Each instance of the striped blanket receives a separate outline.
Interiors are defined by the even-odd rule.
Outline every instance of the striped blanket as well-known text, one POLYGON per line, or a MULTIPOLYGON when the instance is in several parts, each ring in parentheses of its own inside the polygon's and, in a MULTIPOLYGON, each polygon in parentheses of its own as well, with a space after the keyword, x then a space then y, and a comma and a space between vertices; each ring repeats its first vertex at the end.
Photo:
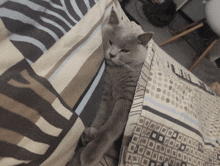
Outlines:
POLYGON ((64 166, 73 154, 79 138, 85 127, 91 122, 96 110, 94 105, 87 106, 95 88, 98 84, 104 70, 102 40, 100 28, 104 14, 114 6, 120 15, 121 10, 117 1, 111 0, 18 0, 1 0, 0 3, 0 109, 0 166, 6 166, 19 165, 64 166))

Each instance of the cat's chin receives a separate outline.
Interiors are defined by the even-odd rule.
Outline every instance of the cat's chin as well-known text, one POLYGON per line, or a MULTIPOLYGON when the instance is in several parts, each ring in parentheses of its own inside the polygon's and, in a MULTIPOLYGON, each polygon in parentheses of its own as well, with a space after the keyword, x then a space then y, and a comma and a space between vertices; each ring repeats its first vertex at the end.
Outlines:
POLYGON ((112 62, 114 61, 109 60, 107 62, 106 60, 106 65, 109 66, 114 67, 118 67, 123 66, 123 64, 119 64, 112 62))
POLYGON ((115 60, 111 58, 110 59, 106 58, 105 57, 105 61, 108 66, 114 66, 117 67, 122 66, 126 63, 122 63, 119 61, 115 60))

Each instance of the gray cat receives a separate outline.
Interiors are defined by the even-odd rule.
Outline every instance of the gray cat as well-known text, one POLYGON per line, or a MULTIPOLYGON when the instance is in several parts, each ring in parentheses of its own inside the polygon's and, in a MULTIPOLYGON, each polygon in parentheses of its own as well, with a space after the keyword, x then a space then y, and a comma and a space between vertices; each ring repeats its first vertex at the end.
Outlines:
POLYGON ((115 154, 113 149, 114 143, 121 135, 125 127, 134 96, 135 90, 142 66, 145 60, 147 51, 145 47, 154 34, 150 33, 143 33, 138 28, 133 27, 131 23, 118 19, 118 18, 114 10, 111 10, 110 16, 104 24, 102 30, 104 50, 104 54, 106 66, 104 73, 104 82, 103 93, 100 107, 94 120, 90 127, 86 128, 82 136, 82 142, 84 145, 78 152, 76 156, 66 165, 70 166, 72 165, 77 166, 96 166, 99 162, 104 154, 108 154, 114 156, 115 154))

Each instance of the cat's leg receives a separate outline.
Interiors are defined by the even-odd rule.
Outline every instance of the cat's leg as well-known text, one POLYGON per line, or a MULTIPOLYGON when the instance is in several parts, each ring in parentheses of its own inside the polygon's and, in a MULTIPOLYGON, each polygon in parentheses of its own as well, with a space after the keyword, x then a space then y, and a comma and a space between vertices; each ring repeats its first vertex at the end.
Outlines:
POLYGON ((108 84, 108 82, 105 82, 104 84, 101 101, 99 109, 97 112, 96 116, 92 124, 91 123, 91 127, 96 128, 94 129, 99 129, 105 124, 107 120, 110 116, 112 112, 113 106, 114 106, 113 104, 112 89, 111 85, 108 84))
POLYGON ((98 132, 98 131, 104 124, 108 119, 110 115, 111 111, 108 109, 111 109, 110 106, 111 101, 107 102, 108 101, 102 101, 101 104, 100 109, 98 111, 94 121, 93 122, 90 127, 86 127, 86 128, 83 133, 81 139, 82 144, 85 145, 90 141, 95 138, 95 137, 98 132))
POLYGON ((121 99, 116 102, 113 111, 111 115, 92 141, 89 142, 82 152, 80 159, 82 166, 96 166, 96 165, 100 160, 104 154, 108 151, 113 144, 115 140, 119 138, 123 131, 127 121, 127 119, 132 102, 129 100, 125 99, 121 99))
POLYGON ((103 92, 99 109, 97 112, 96 116, 93 122, 90 127, 86 127, 83 134, 82 133, 81 141, 83 145, 85 145, 90 141, 95 138, 96 135, 98 131, 104 124, 107 120, 111 114, 112 106, 112 101, 111 86, 105 83, 105 85, 103 89, 103 92))
POLYGON ((106 162, 103 162, 107 164, 105 165, 112 166, 118 166, 119 157, 119 153, 120 154, 117 146, 119 145, 115 143, 113 143, 113 144, 110 148, 103 156, 102 162, 104 158, 104 160, 106 162))

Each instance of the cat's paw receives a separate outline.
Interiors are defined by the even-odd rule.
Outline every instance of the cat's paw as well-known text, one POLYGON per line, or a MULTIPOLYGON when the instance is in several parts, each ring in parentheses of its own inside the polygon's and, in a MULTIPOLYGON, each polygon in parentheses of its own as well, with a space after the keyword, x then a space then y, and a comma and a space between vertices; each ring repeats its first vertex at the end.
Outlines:
POLYGON ((95 138, 95 136, 97 133, 98 132, 97 129, 96 129, 93 127, 87 127, 84 131, 81 138, 81 141, 84 146, 89 143, 89 142, 95 138))

